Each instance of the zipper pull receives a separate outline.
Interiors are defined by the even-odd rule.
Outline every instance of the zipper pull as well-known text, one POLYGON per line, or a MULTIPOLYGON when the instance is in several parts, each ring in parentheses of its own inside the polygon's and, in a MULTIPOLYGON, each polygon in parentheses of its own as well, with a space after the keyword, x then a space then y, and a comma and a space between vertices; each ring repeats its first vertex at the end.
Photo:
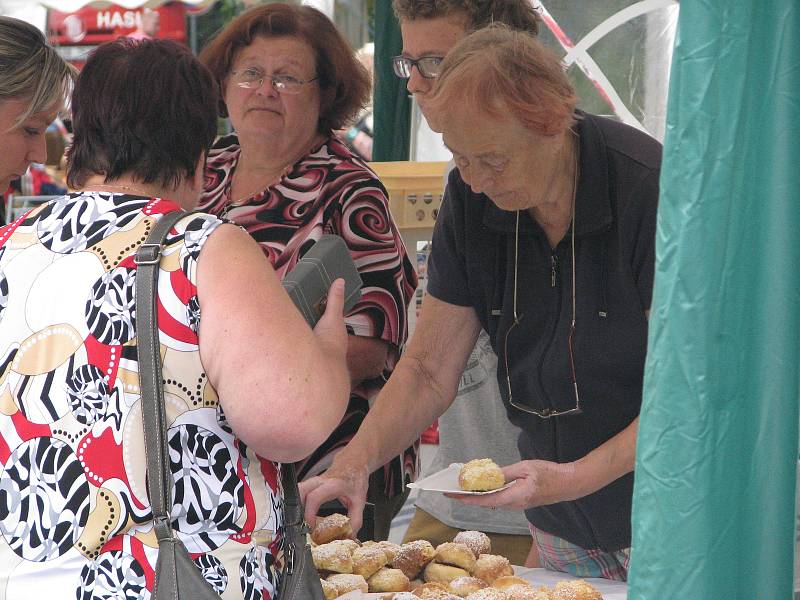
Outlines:
POLYGON ((556 277, 558 262, 557 255, 553 253, 551 256, 551 287, 556 287, 556 277))

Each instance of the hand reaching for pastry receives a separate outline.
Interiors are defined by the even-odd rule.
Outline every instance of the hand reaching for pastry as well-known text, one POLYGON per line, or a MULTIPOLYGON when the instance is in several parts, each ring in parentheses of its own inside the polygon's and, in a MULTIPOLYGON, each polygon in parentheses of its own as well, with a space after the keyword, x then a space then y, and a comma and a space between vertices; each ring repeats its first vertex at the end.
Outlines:
POLYGON ((502 468, 506 481, 515 480, 513 485, 501 491, 483 495, 465 495, 449 493, 445 495, 471 505, 482 506, 493 508, 500 507, 511 509, 525 509, 578 498, 582 496, 574 484, 575 469, 573 463, 560 463, 538 460, 525 460, 502 468))
POLYGON ((353 532, 360 531, 363 518, 363 512, 366 500, 369 473, 365 469, 351 466, 338 466, 334 460, 333 465, 324 473, 300 483, 299 488, 301 499, 305 507, 305 520, 313 528, 316 521, 316 516, 321 505, 331 500, 338 499, 347 510, 353 532))

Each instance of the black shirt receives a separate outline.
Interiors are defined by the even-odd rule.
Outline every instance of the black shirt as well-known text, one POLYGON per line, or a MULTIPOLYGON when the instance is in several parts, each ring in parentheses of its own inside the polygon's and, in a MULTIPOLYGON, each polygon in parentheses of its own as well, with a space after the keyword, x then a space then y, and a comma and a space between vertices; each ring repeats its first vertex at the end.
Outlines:
MULTIPOLYGON (((543 459, 563 463, 579 459, 627 427, 639 415, 647 337, 646 311, 650 307, 654 267, 655 231, 661 145, 641 131, 608 119, 580 113, 575 127, 580 139, 580 175, 576 195, 575 240, 576 318, 573 353, 582 413, 544 419, 509 406, 506 378, 505 335, 512 323, 515 212, 500 210, 483 194, 474 194, 455 169, 450 175, 444 201, 436 223, 428 269, 428 294, 451 304, 473 307, 499 358, 497 377, 510 420, 522 428, 519 445, 523 459, 543 459)), ((575 406, 568 342, 572 310, 571 232, 552 250, 542 229, 522 210, 518 256, 517 313, 521 320, 508 337, 508 362, 514 400, 537 409, 567 410, 575 406)), ((527 510, 526 514, 532 525, 582 547, 614 551, 630 546, 630 521, 633 477, 630 473, 597 492, 581 499, 527 510)))

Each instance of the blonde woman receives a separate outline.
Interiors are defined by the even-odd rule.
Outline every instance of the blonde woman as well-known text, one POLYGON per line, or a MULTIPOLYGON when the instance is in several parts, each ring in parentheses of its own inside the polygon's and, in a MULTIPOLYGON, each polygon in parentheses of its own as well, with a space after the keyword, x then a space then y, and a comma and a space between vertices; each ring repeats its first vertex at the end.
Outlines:
POLYGON ((0 16, 0 147, 0 192, 4 191, 11 181, 25 174, 30 164, 34 162, 44 162, 46 158, 45 130, 63 108, 75 75, 75 69, 63 60, 47 42, 42 33, 32 25, 14 18, 0 16))

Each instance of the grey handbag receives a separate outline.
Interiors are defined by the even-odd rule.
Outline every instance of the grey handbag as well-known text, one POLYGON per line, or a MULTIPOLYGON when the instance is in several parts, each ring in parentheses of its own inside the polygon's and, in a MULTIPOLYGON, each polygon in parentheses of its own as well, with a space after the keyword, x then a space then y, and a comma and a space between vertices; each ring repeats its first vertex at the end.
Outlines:
MULTIPOLYGON (((139 375, 143 414, 147 469, 147 486, 154 517, 154 527, 159 545, 152 600, 221 600, 219 596, 205 579, 191 558, 184 544, 174 535, 170 524, 168 508, 172 507, 171 484, 166 443, 166 422, 157 325, 156 292, 162 244, 167 234, 176 222, 191 213, 176 211, 162 216, 136 254, 136 311, 139 375)), ((282 464, 281 477, 284 500, 284 563, 279 590, 279 600, 325 600, 307 539, 308 527, 304 520, 293 464, 282 464)))
POLYGON ((347 314, 361 298, 362 280, 343 239, 335 235, 324 233, 285 276, 282 282, 283 287, 309 326, 313 328, 324 312, 328 289, 336 278, 342 278, 345 283, 343 312, 347 314))

